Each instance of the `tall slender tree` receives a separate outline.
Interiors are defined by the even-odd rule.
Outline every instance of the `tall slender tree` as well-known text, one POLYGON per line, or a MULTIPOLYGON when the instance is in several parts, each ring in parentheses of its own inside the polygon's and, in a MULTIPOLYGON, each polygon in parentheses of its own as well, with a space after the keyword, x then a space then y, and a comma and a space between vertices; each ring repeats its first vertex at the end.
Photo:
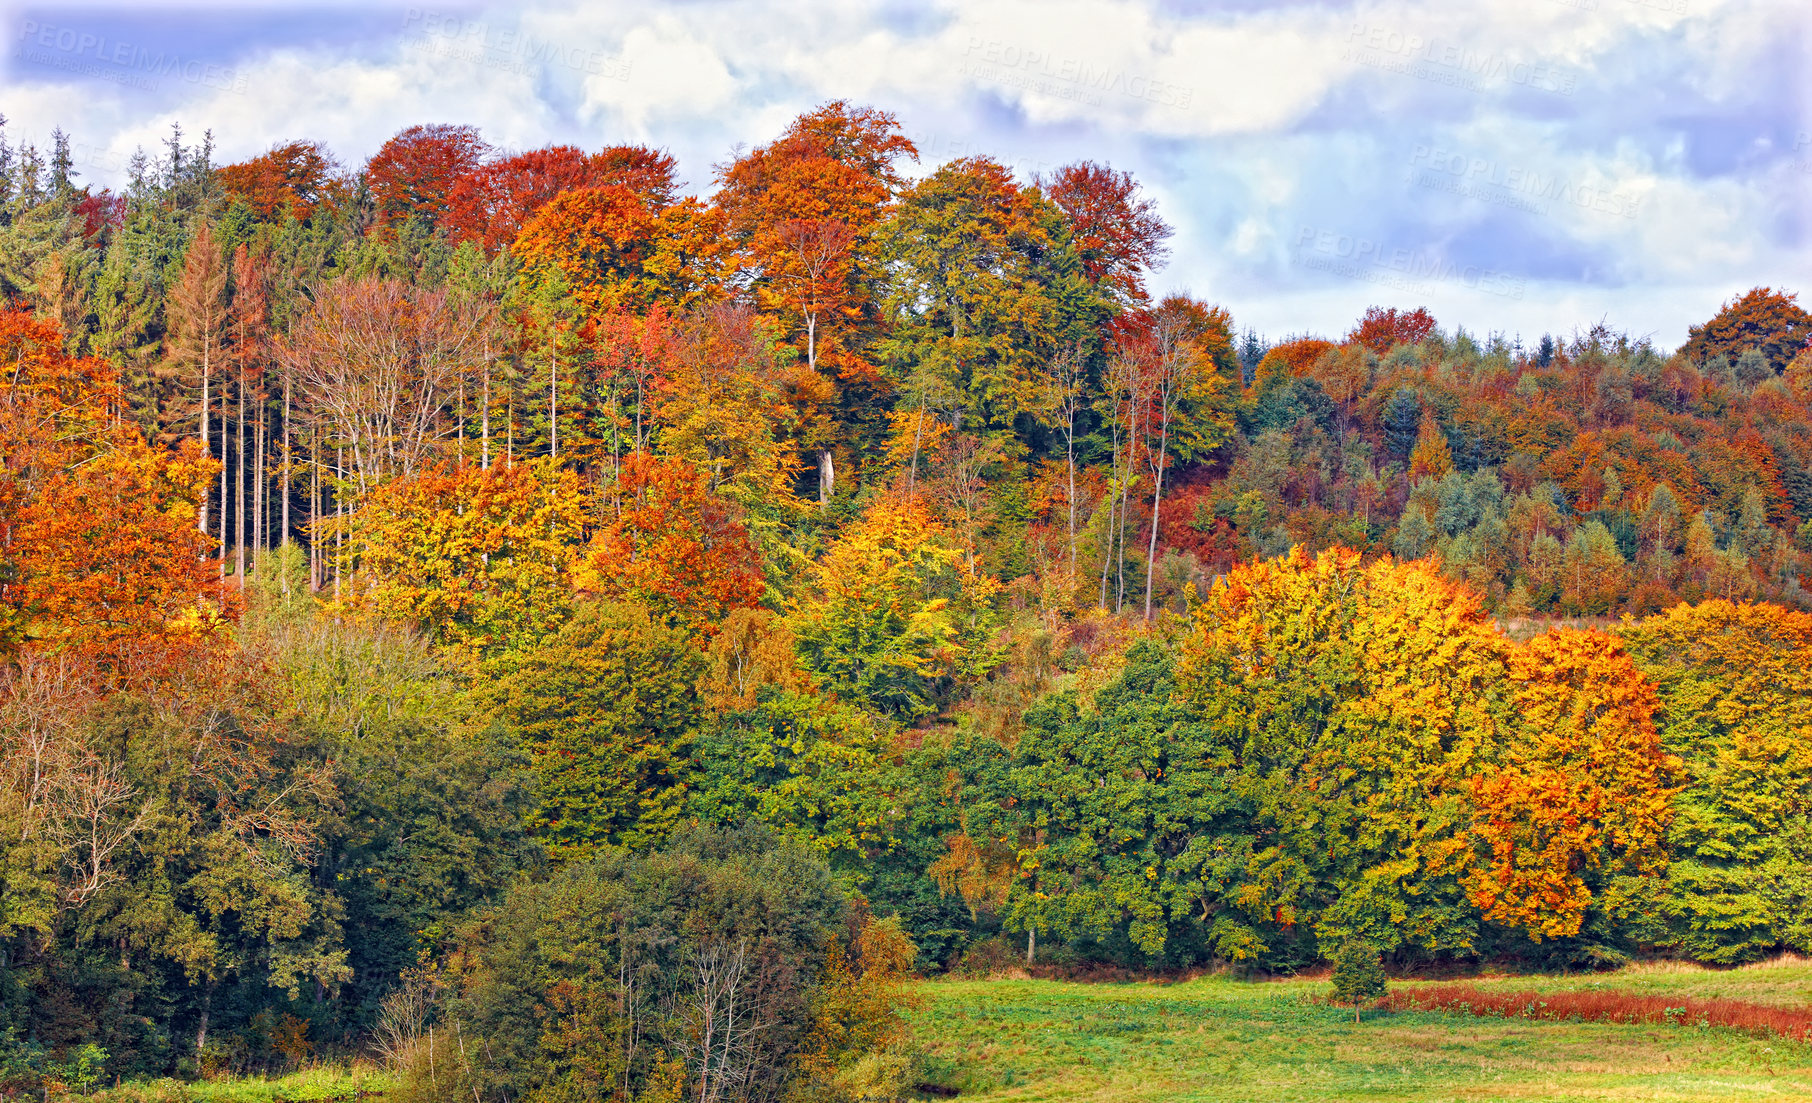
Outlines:
MULTIPOLYGON (((222 359, 228 330, 227 266, 208 223, 200 220, 188 248, 180 276, 169 292, 168 308, 173 330, 172 356, 180 365, 198 373, 197 438, 205 455, 213 456, 211 415, 215 364, 222 359)), ((208 505, 205 495, 197 514, 198 531, 207 532, 209 523, 208 505)))

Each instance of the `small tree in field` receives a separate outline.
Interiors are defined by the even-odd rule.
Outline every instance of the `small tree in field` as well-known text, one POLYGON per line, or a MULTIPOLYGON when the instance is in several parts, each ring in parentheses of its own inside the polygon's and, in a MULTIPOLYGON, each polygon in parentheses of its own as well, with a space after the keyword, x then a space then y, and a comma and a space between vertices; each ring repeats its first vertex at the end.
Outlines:
POLYGON ((1355 1009, 1355 1023, 1359 1022, 1361 1002, 1380 1000, 1386 993, 1386 980, 1378 951, 1371 943, 1362 940, 1350 939, 1341 944, 1332 957, 1333 970, 1332 979, 1335 1002, 1350 1003, 1355 1009))

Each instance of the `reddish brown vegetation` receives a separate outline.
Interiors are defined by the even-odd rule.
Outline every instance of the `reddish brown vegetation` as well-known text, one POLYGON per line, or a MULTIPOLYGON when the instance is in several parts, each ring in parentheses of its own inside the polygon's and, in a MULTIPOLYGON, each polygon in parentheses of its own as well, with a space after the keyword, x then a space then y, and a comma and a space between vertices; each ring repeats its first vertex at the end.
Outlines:
POLYGON ((1625 991, 1601 990, 1546 992, 1500 989, 1468 983, 1396 990, 1386 997, 1383 1005, 1393 1010, 1432 1010, 1555 1021, 1579 1020, 1625 1023, 1665 1023, 1722 1026, 1749 1032, 1812 1041, 1812 1008, 1783 1008, 1730 999, 1696 999, 1680 996, 1644 995, 1625 991))

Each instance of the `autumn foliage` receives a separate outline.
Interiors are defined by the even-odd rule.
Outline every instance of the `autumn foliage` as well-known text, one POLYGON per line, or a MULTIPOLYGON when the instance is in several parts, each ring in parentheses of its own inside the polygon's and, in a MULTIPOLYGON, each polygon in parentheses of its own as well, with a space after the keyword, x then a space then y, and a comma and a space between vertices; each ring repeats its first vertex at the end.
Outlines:
POLYGON ((682 460, 632 453, 623 459, 614 500, 602 505, 606 517, 575 575, 581 589, 604 596, 638 601, 693 631, 712 635, 732 611, 757 607, 765 587, 758 555, 732 504, 708 490, 704 475, 682 460))
POLYGON ((9 368, 0 398, 0 523, 9 578, 1 590, 8 648, 31 642, 73 648, 105 661, 122 658, 121 647, 133 638, 184 639, 205 635, 233 610, 219 586, 206 538, 195 529, 195 503, 218 468, 188 443, 174 452, 148 445, 133 425, 119 421, 121 397, 105 364, 64 354, 58 329, 17 312, 0 313, 0 358, 9 368))
POLYGON ((103 1040, 125 1075, 267 1071, 382 1027, 405 1096, 486 1099, 904 1097, 915 1065, 895 1010, 903 972, 1047 953, 1118 968, 1303 970, 1338 954, 1353 970, 1490 961, 1574 969, 1660 954, 1727 966, 1812 945, 1812 334, 1792 293, 1763 286, 1731 300, 1674 351, 1602 324, 1561 334, 1479 333, 1420 308, 1377 307, 1327 333, 1260 334, 1227 304, 1155 286, 1173 232, 1131 173, 1085 158, 1031 178, 983 152, 929 165, 890 111, 833 100, 736 149, 689 195, 676 157, 650 144, 499 150, 469 125, 409 126, 357 167, 304 140, 223 167, 176 130, 122 196, 77 185, 65 135, 48 152, 0 145, 0 409, 0 1080, 103 1040))
POLYGON ((1398 1010, 1435 1010, 1545 1021, 1575 1021, 1727 1027, 1752 1034, 1798 1040, 1812 1040, 1812 1016, 1802 1010, 1729 999, 1701 999, 1678 995, 1651 995, 1602 989, 1537 992, 1483 984, 1446 984, 1397 989, 1387 997, 1387 1005, 1398 1010))

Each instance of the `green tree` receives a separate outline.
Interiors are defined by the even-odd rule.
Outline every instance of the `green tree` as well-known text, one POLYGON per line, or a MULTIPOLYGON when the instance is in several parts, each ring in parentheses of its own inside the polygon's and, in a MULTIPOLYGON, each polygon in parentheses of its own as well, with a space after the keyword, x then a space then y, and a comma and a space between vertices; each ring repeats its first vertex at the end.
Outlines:
POLYGON ((835 936, 849 928, 850 904, 819 857, 760 828, 731 829, 686 829, 668 847, 645 855, 604 847, 590 861, 570 863, 546 883, 524 885, 463 932, 470 970, 449 1010, 469 1039, 464 1052, 450 1045, 442 1056, 450 1071, 464 1061, 489 1096, 555 1102, 604 1098, 728 1100, 781 1097, 813 1032, 813 1004, 835 936))
POLYGON ((596 602, 579 605, 572 620, 535 649, 500 657, 493 665, 497 704, 531 759, 540 790, 529 824, 553 856, 583 856, 601 845, 642 846, 666 837, 683 808, 687 750, 699 711, 695 690, 704 660, 683 630, 666 627, 638 605, 596 602))
POLYGON ((1035 189, 1015 184, 1008 169, 985 157, 948 163, 907 192, 876 236, 888 273, 884 305, 894 322, 893 332, 878 347, 899 378, 927 370, 961 398, 961 428, 985 436, 1031 429, 1038 406, 1038 367, 1061 347, 1089 343, 1106 309, 1074 250, 1062 212, 1035 189))
POLYGON ((1331 958, 1333 994, 1337 1002, 1352 1005, 1356 1023, 1360 1022, 1360 1008, 1362 1003, 1376 1001, 1386 995, 1387 985, 1379 954, 1375 946, 1361 939, 1347 939, 1341 943, 1331 958))
POLYGON ((1225 891, 1254 858, 1254 844, 1228 781, 1235 760, 1190 704, 1175 699, 1172 657, 1160 644, 1145 640, 1132 647, 1120 674, 1097 694, 1093 709, 1082 710, 1072 692, 1048 697, 1028 711, 1006 806, 1018 810, 1021 873, 1007 896, 1008 928, 1127 944, 1147 961, 1179 963, 1210 956, 1235 961, 1253 958, 1267 949, 1248 916, 1232 905, 1225 891))
POLYGON ((689 810, 704 822, 730 826, 752 819, 824 856, 843 876, 865 881, 869 854, 886 843, 897 814, 897 801, 887 788, 887 727, 859 708, 772 686, 759 691, 753 707, 725 712, 702 724, 693 751, 689 810))
POLYGON ((1618 629, 1631 657, 1656 686, 1662 708, 1657 720, 1664 746, 1685 760, 1690 783, 1674 798, 1675 817, 1667 835, 1671 859, 1658 908, 1666 930, 1659 938, 1695 959, 1724 965, 1753 960, 1784 947, 1812 952, 1812 764, 1812 616, 1765 604, 1709 600, 1697 606, 1681 605, 1618 629))

